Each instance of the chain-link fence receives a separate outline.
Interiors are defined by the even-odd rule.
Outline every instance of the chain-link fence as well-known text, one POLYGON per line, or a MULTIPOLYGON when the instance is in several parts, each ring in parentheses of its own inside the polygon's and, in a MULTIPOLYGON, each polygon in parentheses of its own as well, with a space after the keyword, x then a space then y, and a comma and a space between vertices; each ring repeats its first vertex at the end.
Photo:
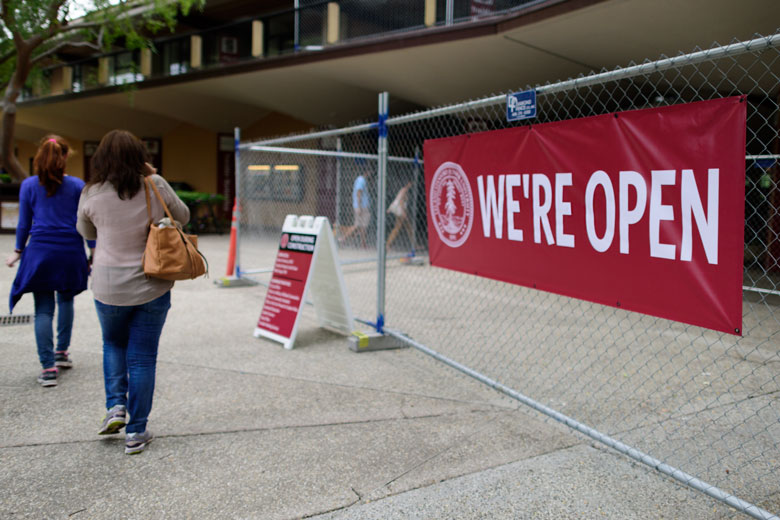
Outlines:
POLYGON ((773 35, 536 87, 537 117, 529 122, 507 123, 504 94, 399 117, 385 118, 386 98, 380 97, 380 122, 241 145, 238 172, 240 218, 239 265, 243 276, 261 277, 270 271, 285 214, 327 215, 336 228, 348 292, 355 316, 366 322, 386 320, 386 332, 513 397, 572 428, 756 518, 775 518, 780 509, 780 242, 780 34, 773 35), (430 266, 425 261, 427 240, 425 195, 421 151, 424 140, 528 124, 564 120, 619 111, 719 98, 741 94, 747 95, 747 123, 743 332, 741 337, 430 266), (396 198, 406 201, 406 212, 393 207, 396 198), (370 216, 367 223, 360 218, 366 210, 370 216))

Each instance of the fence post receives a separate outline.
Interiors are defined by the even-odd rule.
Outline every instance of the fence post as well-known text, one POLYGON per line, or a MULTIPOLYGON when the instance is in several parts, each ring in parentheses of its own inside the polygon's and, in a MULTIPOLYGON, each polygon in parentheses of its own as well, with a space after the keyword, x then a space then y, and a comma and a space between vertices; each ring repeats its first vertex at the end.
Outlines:
POLYGON ((446 0, 445 7, 445 25, 449 26, 454 23, 454 0, 446 0))
MULTIPOLYGON (((418 196, 420 177, 420 148, 415 146, 414 161, 414 176, 412 190, 411 209, 412 226, 411 247, 411 256, 415 256, 418 245, 417 242, 418 210, 418 196)), ((407 201, 407 209, 410 205, 407 201)))
POLYGON ((234 151, 235 157, 234 172, 235 180, 234 178, 235 196, 234 194, 235 215, 237 224, 236 229, 235 256, 235 263, 234 274, 237 278, 241 278, 241 271, 240 267, 241 263, 240 251, 241 235, 241 180, 240 178, 242 169, 240 162, 240 153, 239 149, 240 143, 240 127, 234 127, 234 151))
POLYGON ((377 218, 377 260, 378 264, 377 275, 377 315, 376 328, 378 333, 383 333, 385 310, 385 264, 386 258, 385 235, 386 230, 385 199, 388 149, 387 142, 387 127, 386 122, 388 115, 388 92, 381 92, 379 96, 378 103, 379 107, 378 122, 378 148, 377 171, 377 202, 376 206, 377 218))
MULTIPOLYGON (((340 235, 340 214, 341 170, 341 156, 336 156, 336 183, 335 208, 334 229, 340 235)), ((342 142, 341 137, 336 137, 336 148, 337 152, 342 152, 342 142)))
POLYGON ((294 49, 297 53, 300 47, 300 4, 299 0, 294 0, 294 49))

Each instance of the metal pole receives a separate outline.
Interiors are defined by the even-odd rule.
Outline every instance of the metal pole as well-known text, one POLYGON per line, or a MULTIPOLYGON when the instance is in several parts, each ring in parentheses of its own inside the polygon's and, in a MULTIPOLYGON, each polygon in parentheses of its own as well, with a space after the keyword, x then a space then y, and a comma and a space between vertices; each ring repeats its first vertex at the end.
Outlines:
POLYGON ((298 52, 300 45, 300 23, 299 4, 299 0, 294 0, 294 50, 298 52))
MULTIPOLYGON (((259 145, 252 145, 250 146, 242 145, 242 148, 254 151, 303 155, 311 155, 319 157, 363 158, 374 161, 378 160, 378 154, 370 154, 328 150, 315 149, 293 148, 259 145)), ((415 158, 411 157, 400 157, 387 155, 388 162, 403 162, 412 164, 416 162, 415 158)))
POLYGON ((375 122, 341 128, 295 135, 259 141, 242 145, 242 148, 248 148, 257 145, 262 145, 285 144, 328 137, 350 134, 354 134, 375 129, 379 125, 375 122))
POLYGON ((240 178, 241 174, 240 151, 240 127, 234 127, 234 152, 235 156, 234 173, 235 178, 234 182, 235 190, 235 196, 236 224, 235 263, 234 274, 237 278, 241 278, 240 246, 241 226, 241 185, 240 178))
POLYGON ((385 199, 387 168, 387 157, 388 151, 386 122, 388 115, 388 93, 384 92, 379 95, 378 103, 379 107, 377 182, 377 202, 376 206, 377 218, 377 245, 378 255, 377 262, 378 266, 377 283, 377 319, 376 326, 377 332, 383 333, 385 306, 385 275, 386 249, 385 245, 386 223, 386 203, 385 199))
MULTIPOLYGON (((338 234, 340 232, 340 201, 341 179, 341 158, 339 155, 336 159, 336 187, 334 228, 338 234)), ((336 146, 337 152, 341 153, 342 149, 342 142, 340 137, 336 137, 336 146)))
POLYGON ((412 218, 411 226, 412 232, 411 240, 412 244, 411 252, 412 256, 416 255, 417 242, 416 235, 417 226, 418 204, 419 178, 420 171, 419 154, 420 152, 419 147, 415 147, 415 154, 414 178, 412 187, 413 191, 411 200, 412 204, 411 218, 412 218))
POLYGON ((448 26, 454 24, 454 0, 447 0, 445 8, 446 9, 445 20, 445 24, 448 26))

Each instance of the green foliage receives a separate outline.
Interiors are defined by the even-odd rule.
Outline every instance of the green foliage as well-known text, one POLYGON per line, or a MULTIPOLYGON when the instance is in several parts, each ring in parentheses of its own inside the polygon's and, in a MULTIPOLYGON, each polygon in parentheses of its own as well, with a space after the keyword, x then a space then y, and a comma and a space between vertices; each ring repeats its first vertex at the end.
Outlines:
POLYGON ((129 50, 151 47, 149 36, 164 30, 173 31, 179 13, 186 15, 194 8, 201 8, 206 0, 141 0, 133 2, 125 0, 58 0, 5 0, 7 7, 5 16, 0 16, 0 86, 7 84, 14 70, 17 58, 13 34, 19 34, 25 41, 37 37, 44 41, 34 51, 31 57, 34 67, 50 65, 52 61, 36 62, 36 57, 46 53, 67 40, 93 44, 96 50, 108 51, 116 44, 129 50), (77 12, 88 4, 89 13, 77 12))
POLYGON ((205 0, 148 0, 136 3, 122 2, 117 3, 112 0, 93 0, 96 8, 84 17, 88 22, 96 22, 97 26, 92 31, 91 37, 96 41, 102 29, 103 33, 103 47, 107 50, 118 40, 123 40, 123 48, 133 50, 150 47, 150 43, 146 34, 156 34, 165 29, 174 30, 179 12, 185 15, 194 7, 199 8, 204 5, 205 0), (147 9, 135 17, 127 16, 127 12, 142 5, 147 9))
MULTIPOLYGON (((0 57, 8 55, 10 58, 0 64, 0 86, 5 85, 13 72, 15 66, 14 47, 12 40, 6 31, 0 31, 0 57)), ((0 20, 0 26, 3 24, 0 20)))
POLYGON ((204 202, 221 203, 226 199, 222 194, 214 194, 192 191, 185 191, 177 190, 176 194, 184 203, 189 205, 204 202))
POLYGON ((25 84, 26 87, 32 89, 33 91, 37 90, 43 92, 48 92, 50 89, 50 77, 44 73, 44 71, 38 68, 31 71, 25 84))
MULTIPOLYGON (((4 32, 18 32, 25 40, 34 35, 39 34, 48 29, 51 16, 51 11, 58 2, 54 1, 40 0, 6 0, 7 11, 13 14, 14 21, 13 26, 7 26, 7 20, 3 18, 3 26, 4 32)), ((62 9, 56 9, 58 13, 62 9)))
POLYGON ((12 178, 9 174, 4 173, 0 173, 0 183, 11 183, 13 179, 12 178))

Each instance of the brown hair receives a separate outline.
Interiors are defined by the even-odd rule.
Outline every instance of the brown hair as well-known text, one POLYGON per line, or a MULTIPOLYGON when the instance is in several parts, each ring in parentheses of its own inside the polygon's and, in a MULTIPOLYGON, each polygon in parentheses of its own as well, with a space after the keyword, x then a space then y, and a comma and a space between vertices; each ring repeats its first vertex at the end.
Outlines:
POLYGON ((67 155, 69 151, 69 145, 62 137, 51 134, 46 136, 42 139, 33 161, 33 167, 39 178, 39 183, 46 188, 47 196, 53 196, 63 181, 67 155))
POLYGON ((142 177, 147 170, 145 163, 149 160, 147 151, 143 143, 133 134, 125 130, 116 129, 109 132, 104 136, 91 160, 90 180, 87 185, 99 184, 110 182, 117 192, 120 199, 131 198, 141 189, 142 177))

